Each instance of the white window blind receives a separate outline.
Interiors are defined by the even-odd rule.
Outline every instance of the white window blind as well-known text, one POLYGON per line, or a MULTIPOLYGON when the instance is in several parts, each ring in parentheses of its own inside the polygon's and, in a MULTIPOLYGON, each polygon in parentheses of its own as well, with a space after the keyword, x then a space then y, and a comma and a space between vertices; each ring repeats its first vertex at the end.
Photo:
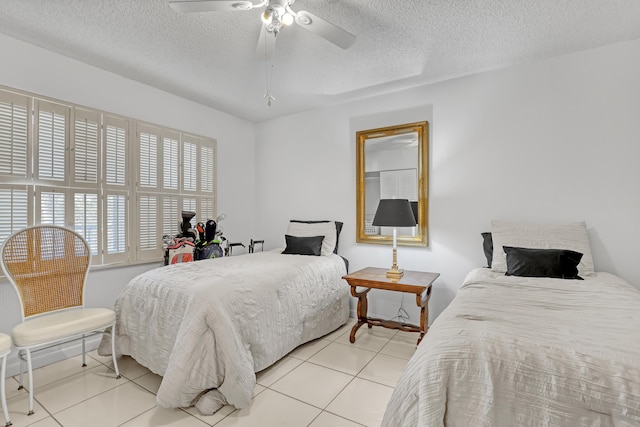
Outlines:
POLYGON ((104 258, 106 263, 118 261, 127 259, 126 254, 128 246, 127 237, 127 226, 126 217, 127 219, 126 195, 122 194, 106 194, 106 210, 105 219, 106 245, 104 258))
POLYGON ((214 149, 213 145, 206 145, 203 141, 200 148, 200 192, 212 193, 214 188, 214 149))
MULTIPOLYGON (((125 119, 108 115, 103 115, 103 135, 104 169, 103 176, 105 188, 127 188, 129 181, 128 177, 129 121, 125 119)), ((123 262, 129 260, 128 253, 129 248, 127 219, 128 215, 127 205, 129 192, 119 192, 107 190, 104 196, 103 228, 104 234, 104 248, 103 257, 104 263, 123 262)))
POLYGON ((139 259, 157 258, 161 254, 160 249, 162 242, 161 236, 159 232, 158 203, 158 196, 152 194, 148 195, 140 194, 138 196, 138 250, 137 254, 139 259))
POLYGON ((163 136, 163 189, 168 190, 179 190, 179 136, 163 136))
POLYGON ((412 200, 417 200, 418 187, 417 186, 417 169, 401 169, 397 170, 380 171, 380 191, 382 199, 396 198, 412 200))
POLYGON ((197 145, 195 142, 183 141, 183 190, 195 192, 197 189, 197 145))
POLYGON ((105 177, 107 185, 119 187, 124 187, 127 183, 127 174, 128 124, 126 120, 116 118, 109 116, 105 116, 104 135, 105 165, 105 177))
POLYGON ((25 178, 27 174, 28 138, 28 119, 29 99, 26 97, 6 92, 0 92, 0 175, 9 175, 21 178, 25 178))
MULTIPOLYGON (((197 214, 197 202, 196 198, 190 197, 184 197, 183 200, 182 206, 182 210, 194 212, 197 214)), ((198 215, 196 215, 197 219, 198 215)))
POLYGON ((162 234, 174 235, 179 232, 182 210, 196 211, 196 219, 205 221, 216 216, 216 141, 192 135, 85 107, 74 105, 0 86, 0 242, 13 232, 30 225, 44 223, 72 227, 85 238, 91 250, 92 265, 125 263, 131 261, 162 260, 162 234))
POLYGON ((144 127, 143 130, 139 130, 138 134, 139 144, 138 150, 139 164, 138 172, 139 174, 138 181, 140 187, 151 188, 156 188, 158 185, 158 165, 159 137, 157 133, 151 131, 148 127, 144 127))
POLYGON ((40 246, 39 249, 40 258, 43 260, 50 260, 64 258, 65 256, 65 242, 55 238, 53 236, 55 232, 53 229, 47 229, 43 231, 43 240, 47 241, 49 244, 40 246))
POLYGON ((45 191, 41 190, 36 192, 39 193, 39 215, 41 224, 50 224, 64 227, 66 225, 65 216, 65 193, 58 191, 45 191))
POLYGON ((11 234, 27 226, 29 213, 28 206, 28 191, 26 186, 8 186, 4 185, 0 187, 0 244, 11 234))
POLYGON ((36 106, 37 158, 37 178, 41 180, 51 181, 64 182, 66 178, 67 148, 68 132, 67 128, 68 120, 68 112, 69 108, 61 105, 38 100, 36 106))
POLYGON ((405 198, 411 201, 418 201, 418 186, 417 169, 406 169, 398 171, 398 192, 400 198, 405 198))
POLYGON ((197 212, 199 221, 205 222, 209 219, 215 219, 215 208, 213 199, 209 198, 200 198, 200 206, 197 212))
POLYGON ((179 223, 181 220, 181 215, 179 211, 178 196, 162 196, 162 223, 161 230, 163 236, 166 235, 173 236, 179 232, 179 223))
POLYGON ((94 186, 98 183, 99 171, 98 167, 99 145, 99 126, 100 120, 98 112, 82 110, 76 108, 74 111, 73 144, 72 155, 74 185, 94 186))
POLYGON ((74 227, 75 231, 82 235, 89 245, 92 257, 92 263, 100 263, 99 256, 100 239, 99 226, 99 210, 98 197, 97 193, 87 192, 74 192, 74 204, 73 208, 74 216, 74 227))

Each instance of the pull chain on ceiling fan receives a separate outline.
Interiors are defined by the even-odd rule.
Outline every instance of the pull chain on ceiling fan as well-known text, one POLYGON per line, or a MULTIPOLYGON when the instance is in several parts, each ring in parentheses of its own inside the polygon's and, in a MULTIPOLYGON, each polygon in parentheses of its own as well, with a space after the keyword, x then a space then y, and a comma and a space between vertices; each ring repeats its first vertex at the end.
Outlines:
MULTIPOLYGON (((257 46, 257 53, 261 57, 263 53, 267 64, 274 51, 276 38, 283 28, 295 22, 303 28, 320 36, 343 49, 349 48, 356 41, 356 36, 341 28, 307 11, 295 11, 290 8, 296 0, 263 0, 258 3, 242 0, 172 0, 168 2, 172 9, 179 13, 230 11, 243 11, 265 7, 261 17, 263 23, 257 46), (273 37, 266 36, 273 33, 273 37)), ((269 74, 267 65, 267 89, 265 97, 269 106, 276 99, 269 93, 269 74)))

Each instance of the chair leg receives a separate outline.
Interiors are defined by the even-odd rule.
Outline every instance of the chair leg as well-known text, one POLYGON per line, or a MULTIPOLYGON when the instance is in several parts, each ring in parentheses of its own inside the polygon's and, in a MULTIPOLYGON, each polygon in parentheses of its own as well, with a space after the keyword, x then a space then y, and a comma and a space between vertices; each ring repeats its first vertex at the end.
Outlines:
POLYGON ((116 324, 114 323, 111 328, 110 334, 111 336, 112 358, 114 364, 114 368, 116 373, 116 379, 120 379, 121 377, 118 366, 117 361, 115 349, 115 334, 116 324))
POLYGON ((86 361, 86 347, 85 340, 85 336, 83 333, 82 340, 82 367, 86 367, 87 366, 86 361))
POLYGON ((7 427, 12 425, 10 418, 10 416, 7 405, 6 396, 5 385, 6 367, 7 353, 2 358, 1 366, 0 371, 0 397, 3 411, 6 423, 5 426, 7 427))
POLYGON ((22 390, 24 388, 23 385, 24 362, 24 353, 22 349, 19 353, 20 365, 20 370, 19 385, 18 390, 22 390))
POLYGON ((33 384, 33 375, 31 355, 30 349, 25 349, 26 353, 27 365, 28 374, 29 400, 29 410, 27 415, 33 415, 34 411, 33 410, 33 397, 34 393, 33 384))

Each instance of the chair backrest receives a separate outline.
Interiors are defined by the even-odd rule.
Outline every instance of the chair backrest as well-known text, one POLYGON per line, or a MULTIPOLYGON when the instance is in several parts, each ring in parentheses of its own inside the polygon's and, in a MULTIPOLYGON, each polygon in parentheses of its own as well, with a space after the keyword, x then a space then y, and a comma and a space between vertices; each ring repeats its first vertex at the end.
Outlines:
POLYGON ((83 307, 84 287, 90 264, 90 251, 88 245, 82 236, 67 228, 51 225, 39 225, 23 229, 9 236, 3 245, 1 251, 2 269, 17 291, 21 303, 23 318, 58 310, 76 307, 83 307))

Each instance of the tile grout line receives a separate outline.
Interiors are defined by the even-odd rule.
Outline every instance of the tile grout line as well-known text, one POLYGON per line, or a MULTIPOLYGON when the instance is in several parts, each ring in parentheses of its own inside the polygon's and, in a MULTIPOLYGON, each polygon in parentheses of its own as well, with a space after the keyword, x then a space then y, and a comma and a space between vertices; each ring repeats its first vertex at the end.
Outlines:
MULTIPOLYGON (((324 349, 326 346, 312 354, 306 359, 302 360, 302 363, 283 375, 282 377, 275 381, 269 386, 265 388, 282 395, 321 410, 321 412, 313 419, 309 425, 313 423, 323 412, 330 414, 362 426, 364 425, 360 423, 329 411, 327 409, 336 398, 357 378, 361 380, 367 381, 387 387, 391 387, 390 386, 373 381, 358 377, 359 374, 374 360, 377 355, 381 354, 385 355, 387 354, 381 353, 382 349, 397 335, 398 331, 396 329, 394 333, 390 334, 385 343, 379 350, 375 351, 364 348, 353 346, 358 349, 372 352, 375 355, 355 374, 349 374, 339 370, 321 365, 308 360, 312 357, 324 349), (271 388, 271 386, 275 384, 279 381, 284 378, 304 363, 307 363, 347 375, 351 376, 351 378, 329 402, 324 408, 320 408, 314 405, 271 388)), ((337 341, 351 331, 347 330, 345 333, 340 335, 333 340, 327 340, 331 342, 349 347, 349 345, 337 341)), ((403 360, 405 359, 389 355, 388 356, 403 360)))
MULTIPOLYGON (((388 336, 385 343, 377 350, 373 350, 361 347, 353 346, 355 348, 373 353, 373 357, 359 370, 354 374, 347 373, 342 371, 315 363, 309 360, 325 348, 331 343, 335 343, 349 347, 349 345, 339 341, 348 334, 354 323, 350 323, 345 329, 344 333, 337 336, 330 340, 325 337, 320 337, 317 339, 324 339, 330 343, 314 352, 304 359, 291 356, 292 358, 302 362, 286 373, 268 386, 260 385, 264 388, 258 392, 253 398, 257 396, 267 389, 320 410, 310 423, 311 424, 324 412, 359 425, 364 425, 362 424, 326 410, 326 409, 356 378, 364 380, 366 379, 358 377, 368 365, 380 354, 409 362, 405 358, 383 353, 381 352, 398 334, 397 330, 388 336), (347 375, 351 377, 345 386, 341 388, 331 400, 322 408, 283 393, 271 388, 275 384, 304 363, 307 363, 347 375)), ((95 395, 74 404, 57 412, 58 413, 66 410, 93 398, 101 395, 129 382, 133 382, 137 387, 157 397, 157 394, 136 382, 134 378, 130 378, 122 374, 127 381, 117 385, 95 395)), ((99 364, 95 366, 106 366, 111 372, 115 372, 113 367, 99 359, 87 353, 91 359, 99 364)), ((53 421, 60 425, 62 425, 54 415, 38 400, 34 396, 34 400, 41 406, 53 421)), ((86 374, 86 370, 82 370, 59 379, 48 384, 53 384, 77 375, 86 374)), ((157 407, 156 405, 117 425, 121 426, 157 407)), ((188 412, 181 408, 177 408, 206 425, 210 425, 207 422, 188 412)), ((216 425, 238 410, 234 410, 211 425, 216 425)), ((366 380, 387 387, 391 387, 376 381, 366 380)))

